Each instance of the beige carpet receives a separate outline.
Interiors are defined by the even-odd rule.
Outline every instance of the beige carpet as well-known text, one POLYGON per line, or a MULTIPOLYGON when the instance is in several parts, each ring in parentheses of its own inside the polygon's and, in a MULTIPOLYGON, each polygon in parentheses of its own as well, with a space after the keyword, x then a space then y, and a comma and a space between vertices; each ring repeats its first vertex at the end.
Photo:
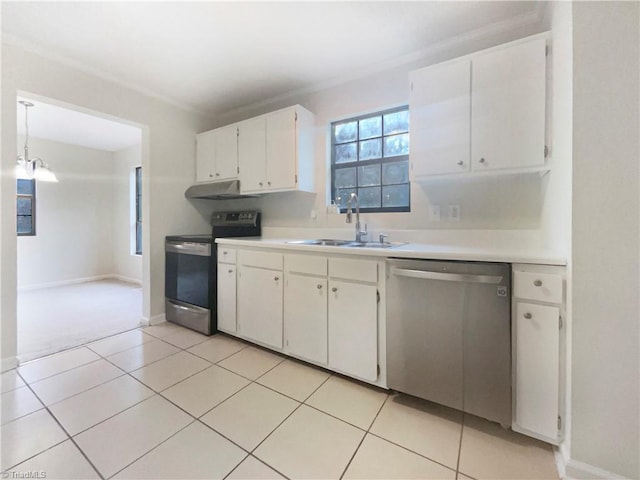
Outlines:
POLYGON ((139 327, 142 314, 142 290, 140 286, 115 280, 105 280, 66 286, 18 292, 18 357, 21 363, 36 358, 86 343, 90 341, 139 327))

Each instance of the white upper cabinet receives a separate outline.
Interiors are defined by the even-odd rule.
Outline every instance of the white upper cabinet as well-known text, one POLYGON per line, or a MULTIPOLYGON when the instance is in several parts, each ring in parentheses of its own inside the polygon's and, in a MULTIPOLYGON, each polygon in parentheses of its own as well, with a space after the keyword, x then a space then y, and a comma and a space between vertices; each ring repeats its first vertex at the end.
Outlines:
POLYGON ((239 124, 239 150, 240 184, 243 193, 261 193, 292 190, 313 191, 314 187, 313 175, 314 171, 314 115, 298 105, 248 120, 239 124))
POLYGON ((215 131, 208 131, 197 135, 196 177, 196 182, 210 182, 215 180, 215 152, 214 135, 215 131))
POLYGON ((239 165, 241 172, 241 188, 243 192, 250 192, 261 191, 266 188, 266 118, 262 116, 242 122, 238 125, 239 131, 239 165))
POLYGON ((232 125, 203 133, 197 135, 197 152, 196 175, 196 182, 212 182, 212 181, 233 179, 238 177, 238 131, 236 125, 232 125))
POLYGON ((498 50, 477 57, 472 63, 471 142, 471 156, 474 170, 495 169, 542 166, 545 162, 545 39, 539 39, 498 50))
POLYGON ((411 73, 410 109, 411 121, 411 157, 414 176, 470 172, 470 120, 471 98, 471 61, 461 61, 431 68, 423 69, 411 73))
POLYGON ((531 40, 504 46, 457 60, 414 71, 410 75, 411 153, 412 174, 415 179, 428 176, 505 170, 514 171, 525 168, 531 169, 545 166, 546 39, 539 37, 531 40))

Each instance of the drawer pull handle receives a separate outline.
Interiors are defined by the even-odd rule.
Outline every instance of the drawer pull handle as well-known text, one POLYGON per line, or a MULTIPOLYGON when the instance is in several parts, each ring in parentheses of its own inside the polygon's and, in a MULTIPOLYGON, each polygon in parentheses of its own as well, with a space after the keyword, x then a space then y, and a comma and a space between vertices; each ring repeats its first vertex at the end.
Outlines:
POLYGON ((229 268, 228 273, 233 273, 233 271, 234 270, 230 269, 229 268))
POLYGON ((223 251, 223 255, 227 255, 228 252, 227 251, 223 251))
POLYGON ((485 164, 486 161, 485 158, 480 158, 479 163, 484 164, 485 164))
POLYGON ((317 289, 322 289, 322 285, 321 284, 317 284, 317 289))
POLYGON ((333 287, 332 290, 332 292, 335 292, 333 293, 337 292, 338 288, 337 290, 337 287, 333 287))
POLYGON ((536 280, 532 283, 534 283, 534 285, 538 287, 542 286, 542 281, 540 280, 536 280))
POLYGON ((524 318, 526 319, 530 319, 532 318, 532 314, 528 312, 524 314, 524 318))
POLYGON ((279 279, 278 275, 277 277, 276 275, 274 278, 274 281, 278 281, 279 279))
POLYGON ((465 163, 461 160, 457 162, 458 167, 459 166, 463 166, 464 164, 465 163))

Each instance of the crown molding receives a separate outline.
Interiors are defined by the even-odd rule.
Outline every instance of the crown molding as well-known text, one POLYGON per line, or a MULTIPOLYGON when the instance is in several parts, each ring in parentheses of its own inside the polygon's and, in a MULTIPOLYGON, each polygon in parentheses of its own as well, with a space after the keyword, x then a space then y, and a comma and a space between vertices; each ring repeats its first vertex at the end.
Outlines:
POLYGON ((109 73, 97 68, 95 68, 64 55, 59 54, 47 49, 36 43, 21 38, 14 35, 3 32, 1 38, 3 44, 13 46, 60 64, 73 68, 82 72, 99 78, 153 99, 191 113, 207 117, 211 117, 212 113, 181 101, 169 96, 163 95, 144 87, 134 83, 125 81, 109 73))
MULTIPOLYGON (((412 64, 456 49, 474 45, 484 40, 510 33, 516 33, 527 27, 541 26, 540 33, 545 30, 542 25, 547 7, 541 2, 536 4, 536 8, 531 12, 488 25, 464 34, 432 44, 426 47, 390 60, 379 62, 373 65, 359 69, 354 69, 351 73, 297 89, 250 104, 216 114, 222 117, 232 117, 256 111, 273 105, 328 89, 376 74, 412 64)), ((522 36, 513 39, 521 38, 522 36)))

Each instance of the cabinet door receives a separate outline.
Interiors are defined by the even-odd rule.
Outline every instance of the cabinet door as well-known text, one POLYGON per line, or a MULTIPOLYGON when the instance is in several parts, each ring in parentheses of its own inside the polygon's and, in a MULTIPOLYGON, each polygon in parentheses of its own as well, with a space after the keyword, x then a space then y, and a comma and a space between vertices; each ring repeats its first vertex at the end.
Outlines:
POLYGON ((217 180, 236 178, 238 175, 238 128, 235 124, 215 130, 215 153, 216 167, 215 176, 217 180))
POLYGON ((472 115, 471 126, 472 170, 479 171, 494 169, 535 166, 544 165, 545 128, 545 39, 540 39, 481 55, 472 61, 472 115))
POLYGON ((262 344, 279 349, 282 349, 283 327, 283 289, 282 272, 245 266, 239 266, 238 271, 238 302, 237 307, 238 333, 250 339, 262 344))
POLYGON ((209 182, 215 180, 215 131, 209 131, 197 135, 196 170, 196 182, 209 182))
POLYGON ((222 331, 230 333, 236 333, 236 269, 235 265, 225 264, 219 263, 217 267, 217 328, 222 331))
POLYGON ((328 336, 329 340, 329 364, 330 368, 367 380, 375 381, 378 375, 377 368, 377 286, 331 280, 329 284, 330 289, 329 294, 328 336))
POLYGON ((516 394, 515 424, 525 429, 551 439, 556 439, 558 435, 557 425, 559 396, 559 311, 558 307, 544 306, 520 302, 516 306, 515 318, 516 394))
POLYGON ((238 153, 240 173, 240 186, 243 193, 247 193, 264 191, 266 187, 266 125, 264 116, 241 122, 238 126, 239 130, 238 143, 238 153))
POLYGON ((471 64, 469 60, 446 65, 422 69, 412 73, 411 78, 410 106, 411 136, 411 150, 410 155, 413 175, 418 176, 469 172, 470 166, 471 64))
POLYGON ((296 189, 296 164, 297 160, 296 149, 296 126, 295 109, 286 109, 266 116, 266 140, 267 188, 273 190, 296 189))
POLYGON ((314 277, 292 274, 287 274, 284 301, 284 333, 285 341, 284 350, 289 354, 326 365, 327 361, 327 278, 314 277))

